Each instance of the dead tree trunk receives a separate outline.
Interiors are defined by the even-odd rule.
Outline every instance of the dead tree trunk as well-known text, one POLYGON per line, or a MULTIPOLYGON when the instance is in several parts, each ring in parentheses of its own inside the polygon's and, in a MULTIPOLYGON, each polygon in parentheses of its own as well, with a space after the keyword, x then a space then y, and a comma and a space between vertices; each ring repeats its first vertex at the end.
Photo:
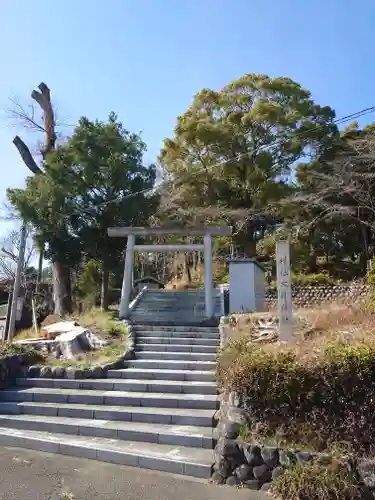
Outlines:
MULTIPOLYGON (((43 111, 43 119, 44 125, 42 128, 44 132, 44 144, 41 152, 44 160, 48 153, 54 150, 56 145, 55 118, 51 99, 50 88, 43 82, 38 85, 38 90, 33 90, 31 96, 37 103, 43 111)), ((71 312, 71 282, 70 269, 62 262, 57 259, 52 263, 53 271, 53 279, 55 306, 55 313, 61 315, 71 312)), ((19 136, 16 136, 13 141, 19 152, 22 159, 31 172, 35 174, 43 174, 42 170, 36 163, 30 152, 29 148, 19 136)), ((35 123, 32 118, 23 117, 30 122, 35 123)))

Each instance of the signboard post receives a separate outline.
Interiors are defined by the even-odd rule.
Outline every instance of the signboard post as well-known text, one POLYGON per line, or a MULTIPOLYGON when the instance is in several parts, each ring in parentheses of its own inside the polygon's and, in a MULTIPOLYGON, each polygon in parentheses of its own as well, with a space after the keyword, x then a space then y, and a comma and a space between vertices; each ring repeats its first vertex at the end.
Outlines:
POLYGON ((281 341, 288 341, 291 339, 293 327, 292 304, 291 282, 290 261, 290 245, 289 240, 281 240, 276 242, 276 260, 277 282, 278 303, 279 319, 279 335, 281 341))

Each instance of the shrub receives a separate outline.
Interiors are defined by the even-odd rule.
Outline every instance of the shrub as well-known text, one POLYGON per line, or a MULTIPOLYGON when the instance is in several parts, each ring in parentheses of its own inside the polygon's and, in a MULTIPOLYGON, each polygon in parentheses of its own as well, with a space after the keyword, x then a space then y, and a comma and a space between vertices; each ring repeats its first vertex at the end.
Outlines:
POLYGON ((373 266, 368 272, 367 279, 368 285, 370 285, 369 305, 373 310, 375 307, 375 266, 373 266))
POLYGON ((279 433, 282 428, 285 441, 298 442, 303 446, 323 451, 338 444, 349 451, 366 452, 373 450, 375 441, 375 347, 363 341, 353 346, 337 341, 333 341, 308 358, 298 358, 296 350, 283 348, 255 347, 242 340, 237 340, 230 343, 219 355, 217 373, 219 386, 226 391, 235 390, 241 395, 244 405, 250 408, 254 422, 262 424, 262 435, 272 437, 279 433))
POLYGON ((79 324, 100 335, 106 336, 119 337, 125 336, 127 333, 127 325, 116 318, 116 313, 112 311, 102 311, 98 308, 91 308, 86 312, 76 317, 73 317, 79 324))
POLYGON ((322 272, 321 273, 303 274, 294 274, 293 272, 291 276, 293 284, 297 285, 306 286, 328 286, 338 284, 340 283, 340 280, 334 279, 326 273, 322 272))
POLYGON ((27 364, 33 364, 45 361, 44 360, 44 357, 34 348, 30 346, 17 344, 4 344, 0 346, 0 357, 10 356, 15 355, 23 355, 27 364))
MULTIPOLYGON (((100 304, 102 276, 102 263, 94 259, 89 259, 83 263, 82 267, 78 273, 77 278, 76 291, 78 296, 83 302, 85 306, 89 308, 100 304)), ((109 273, 109 289, 112 289, 114 281, 114 277, 113 273, 109 273)))
POLYGON ((271 488, 272 493, 281 500, 290 500, 294 499, 305 500, 360 500, 364 498, 362 488, 359 484, 356 474, 350 471, 348 467, 340 467, 336 469, 321 465, 312 462, 307 464, 302 468, 298 465, 293 468, 287 469, 278 477, 273 482, 271 488))

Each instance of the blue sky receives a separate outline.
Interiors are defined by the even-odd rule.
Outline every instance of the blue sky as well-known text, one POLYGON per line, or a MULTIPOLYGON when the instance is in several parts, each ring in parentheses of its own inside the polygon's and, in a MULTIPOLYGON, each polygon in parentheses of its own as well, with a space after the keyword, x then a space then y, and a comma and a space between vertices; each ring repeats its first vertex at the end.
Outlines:
MULTIPOLYGON (((129 130, 140 131, 148 146, 147 161, 154 161, 164 138, 172 134, 176 116, 185 111, 197 91, 204 87, 219 88, 233 79, 250 72, 291 77, 310 90, 318 103, 334 107, 339 117, 375 104, 375 2, 371 0, 317 0, 311 1, 291 0, 71 0, 58 1, 0 0, 0 47, 0 152, 0 204, 4 203, 6 187, 21 187, 28 173, 11 141, 17 132, 33 146, 38 136, 23 131, 8 117, 9 97, 16 95, 24 103, 28 103, 30 92, 43 80, 48 84, 60 117, 66 124, 74 124, 81 115, 105 120, 111 110, 115 111, 129 130)), ((375 115, 369 115, 362 123, 375 121, 375 115)), ((8 226, 0 221, 0 235, 8 226)))

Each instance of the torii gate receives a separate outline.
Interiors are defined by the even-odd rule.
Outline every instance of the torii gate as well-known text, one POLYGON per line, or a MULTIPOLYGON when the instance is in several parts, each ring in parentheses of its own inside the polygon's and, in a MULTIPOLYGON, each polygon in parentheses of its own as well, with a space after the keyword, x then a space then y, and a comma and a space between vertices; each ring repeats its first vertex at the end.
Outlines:
POLYGON ((185 251, 204 250, 204 256, 205 296, 205 314, 208 319, 214 315, 213 299, 212 260, 212 236, 228 236, 232 234, 232 228, 229 226, 202 226, 189 228, 173 227, 114 227, 108 229, 108 237, 127 237, 127 241, 122 289, 120 305, 120 318, 126 318, 128 314, 132 284, 132 275, 134 255, 134 251, 147 252, 165 252, 181 250, 185 251), (161 236, 163 235, 198 236, 203 236, 203 244, 135 245, 135 236, 161 236))

